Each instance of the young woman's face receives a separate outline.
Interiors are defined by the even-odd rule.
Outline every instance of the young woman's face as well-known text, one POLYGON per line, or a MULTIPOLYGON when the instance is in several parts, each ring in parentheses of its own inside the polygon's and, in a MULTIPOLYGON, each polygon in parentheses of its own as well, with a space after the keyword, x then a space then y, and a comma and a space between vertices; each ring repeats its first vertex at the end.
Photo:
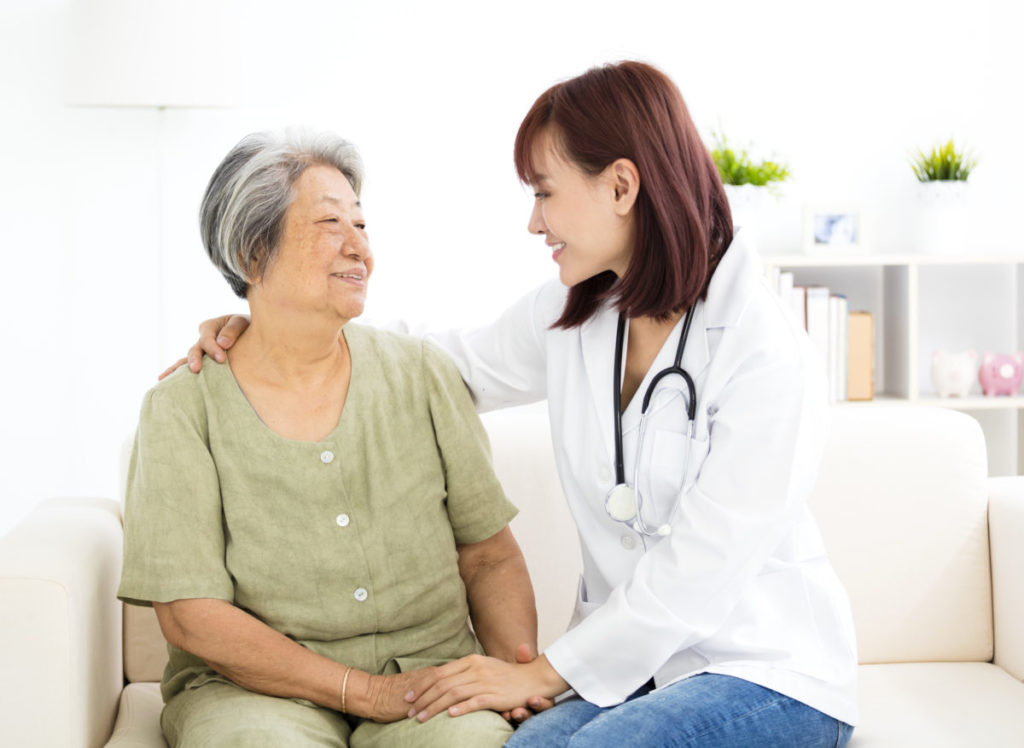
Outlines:
POLYGON ((596 176, 586 174, 558 152, 549 127, 536 138, 531 159, 536 172, 531 186, 535 192, 535 201, 528 226, 529 232, 544 235, 546 244, 552 249, 552 259, 559 265, 560 282, 570 287, 608 270, 621 277, 627 269, 634 242, 634 223, 631 209, 623 216, 613 166, 596 176))

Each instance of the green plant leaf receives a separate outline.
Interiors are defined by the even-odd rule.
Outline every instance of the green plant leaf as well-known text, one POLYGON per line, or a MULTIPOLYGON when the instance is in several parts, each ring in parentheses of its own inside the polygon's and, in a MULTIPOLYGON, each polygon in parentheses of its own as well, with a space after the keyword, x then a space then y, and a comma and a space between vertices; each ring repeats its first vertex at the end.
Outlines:
POLYGON ((977 164, 977 160, 969 151, 956 149, 955 142, 951 138, 948 142, 935 145, 927 155, 920 148, 910 161, 910 165, 917 179, 922 182, 937 181, 966 181, 977 164))
POLYGON ((711 152, 723 184, 736 185, 750 184, 762 187, 770 183, 785 181, 790 175, 788 166, 768 160, 754 163, 745 148, 738 151, 731 148, 725 136, 719 130, 713 133, 715 145, 711 152))

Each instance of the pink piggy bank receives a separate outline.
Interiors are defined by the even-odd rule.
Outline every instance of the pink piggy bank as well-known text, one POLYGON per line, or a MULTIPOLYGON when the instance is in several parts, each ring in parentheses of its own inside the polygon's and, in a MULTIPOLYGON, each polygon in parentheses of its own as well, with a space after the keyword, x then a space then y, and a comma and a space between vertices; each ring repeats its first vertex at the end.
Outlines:
POLYGON ((987 396, 998 395, 1014 395, 1018 392, 1022 379, 1022 370, 1024 370, 1024 353, 1002 354, 985 353, 979 371, 979 380, 982 386, 983 394, 987 396))

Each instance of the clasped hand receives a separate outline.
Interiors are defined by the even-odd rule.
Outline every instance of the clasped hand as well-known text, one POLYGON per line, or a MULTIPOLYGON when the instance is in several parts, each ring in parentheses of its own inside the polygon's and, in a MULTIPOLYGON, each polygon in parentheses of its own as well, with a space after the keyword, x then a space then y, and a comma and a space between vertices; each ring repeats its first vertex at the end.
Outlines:
POLYGON ((528 663, 517 664, 481 655, 470 655, 434 669, 434 684, 421 693, 415 693, 408 715, 423 722, 445 710, 452 716, 488 709, 509 714, 519 722, 529 715, 524 706, 537 713, 553 705, 550 698, 565 690, 567 685, 542 656, 528 663))

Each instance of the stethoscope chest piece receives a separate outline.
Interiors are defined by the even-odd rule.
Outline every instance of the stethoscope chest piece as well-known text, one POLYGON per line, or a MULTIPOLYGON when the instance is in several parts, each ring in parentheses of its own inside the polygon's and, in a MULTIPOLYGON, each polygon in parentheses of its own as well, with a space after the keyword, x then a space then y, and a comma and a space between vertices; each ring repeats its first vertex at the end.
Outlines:
POLYGON ((637 515, 637 500, 634 488, 624 483, 620 483, 613 487, 607 495, 605 502, 606 511, 611 518, 620 522, 631 522, 637 515))

